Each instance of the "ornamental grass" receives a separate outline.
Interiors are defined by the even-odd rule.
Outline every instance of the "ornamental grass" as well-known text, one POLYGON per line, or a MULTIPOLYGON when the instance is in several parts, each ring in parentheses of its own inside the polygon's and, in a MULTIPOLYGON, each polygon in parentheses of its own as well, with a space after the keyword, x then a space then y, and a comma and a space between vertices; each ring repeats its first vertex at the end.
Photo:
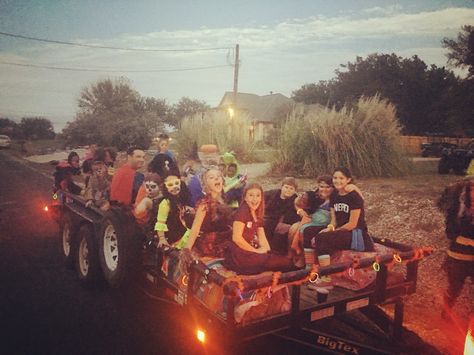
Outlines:
POLYGON ((290 112, 278 135, 278 146, 272 166, 272 172, 282 174, 292 174, 302 176, 315 176, 331 172, 337 166, 349 167, 354 175, 361 177, 401 176, 410 172, 411 164, 401 142, 401 130, 394 105, 376 96, 367 98, 362 96, 352 107, 345 106, 339 110, 322 106, 305 109, 303 113, 298 107, 290 112))

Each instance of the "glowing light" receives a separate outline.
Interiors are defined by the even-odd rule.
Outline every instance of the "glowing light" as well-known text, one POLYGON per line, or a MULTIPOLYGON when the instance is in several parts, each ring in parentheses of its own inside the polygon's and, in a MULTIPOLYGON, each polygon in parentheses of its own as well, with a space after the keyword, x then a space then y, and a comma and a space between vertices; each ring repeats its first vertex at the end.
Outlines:
POLYGON ((204 343, 205 343, 206 337, 206 335, 204 331, 200 329, 197 329, 196 336, 199 342, 204 343))
POLYGON ((229 107, 228 110, 228 111, 230 118, 233 118, 235 113, 233 108, 229 107))
POLYGON ((464 349, 464 355, 470 355, 474 354, 474 338, 473 333, 474 321, 474 317, 472 317, 470 323, 466 336, 465 344, 464 349))
POLYGON ((44 206, 43 210, 46 212, 50 211, 49 210, 48 206, 44 206))
POLYGON ((374 271, 378 272, 379 270, 380 272, 380 264, 378 262, 374 262, 372 266, 373 266, 374 271))
POLYGON ((53 200, 57 200, 58 198, 57 194, 55 192, 52 196, 53 200))

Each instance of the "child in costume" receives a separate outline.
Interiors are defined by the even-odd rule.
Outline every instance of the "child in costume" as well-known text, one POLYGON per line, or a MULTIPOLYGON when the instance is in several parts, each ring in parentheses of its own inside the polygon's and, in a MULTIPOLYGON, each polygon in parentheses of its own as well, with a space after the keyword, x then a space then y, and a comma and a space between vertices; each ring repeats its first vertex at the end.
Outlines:
POLYGON ((178 249, 182 249, 186 243, 189 237, 190 230, 187 226, 185 220, 185 215, 187 211, 187 206, 184 204, 180 195, 182 192, 181 188, 182 184, 178 170, 171 170, 164 179, 162 184, 163 198, 159 204, 158 209, 156 222, 154 230, 158 237, 159 245, 171 245, 178 249))
POLYGON ((107 168, 104 162, 100 161, 95 161, 91 167, 92 174, 87 185, 85 189, 84 196, 86 203, 86 207, 94 206, 99 208, 103 211, 107 211, 110 207, 109 199, 110 189, 110 183, 107 172, 107 168))
POLYGON ((152 225, 150 231, 154 229, 156 219, 155 218, 158 208, 158 204, 161 196, 160 185, 162 181, 160 176, 155 173, 145 173, 144 181, 137 195, 136 202, 133 211, 136 221, 141 226, 147 226, 152 225))
POLYGON ((196 213, 191 229, 188 241, 183 249, 184 253, 190 254, 190 250, 194 248, 196 252, 203 256, 209 256, 222 257, 225 244, 226 241, 230 240, 231 212, 230 208, 225 204, 223 196, 223 190, 224 180, 221 171, 216 167, 211 167, 202 174, 202 182, 204 197, 197 202, 196 213))
POLYGON ((451 240, 444 266, 447 272, 448 278, 448 287, 444 294, 444 306, 442 312, 443 318, 452 319, 451 310, 461 292, 466 279, 469 277, 474 280, 474 180, 463 180, 446 187, 438 202, 438 208, 445 214, 446 230, 446 237, 451 240))
POLYGON ((233 208, 238 208, 240 202, 242 198, 242 194, 247 180, 247 175, 238 174, 238 167, 236 163, 230 163, 226 169, 224 191, 226 198, 227 203, 233 208))

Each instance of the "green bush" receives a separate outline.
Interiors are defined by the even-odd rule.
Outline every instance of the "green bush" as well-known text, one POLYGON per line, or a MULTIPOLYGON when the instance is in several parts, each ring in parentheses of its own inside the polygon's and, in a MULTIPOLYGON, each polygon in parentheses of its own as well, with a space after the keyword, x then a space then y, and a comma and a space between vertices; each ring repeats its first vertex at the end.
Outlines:
POLYGON ((325 107, 314 107, 310 110, 304 109, 303 116, 299 107, 293 110, 283 124, 278 136, 278 147, 272 169, 276 173, 292 174, 306 176, 313 176, 330 172, 337 166, 346 166, 356 175, 360 177, 393 176, 405 175, 410 169, 410 164, 400 139, 400 128, 394 106, 385 100, 381 100, 379 96, 368 98, 361 97, 351 108, 345 106, 339 111, 325 107))
POLYGON ((217 110, 213 110, 183 118, 180 128, 176 134, 176 148, 180 157, 187 158, 194 156, 196 147, 198 148, 204 144, 216 144, 220 153, 231 151, 235 153, 239 161, 248 161, 252 159, 255 144, 250 141, 249 132, 251 121, 248 114, 241 112, 236 112, 233 118, 230 117, 227 111, 217 110))

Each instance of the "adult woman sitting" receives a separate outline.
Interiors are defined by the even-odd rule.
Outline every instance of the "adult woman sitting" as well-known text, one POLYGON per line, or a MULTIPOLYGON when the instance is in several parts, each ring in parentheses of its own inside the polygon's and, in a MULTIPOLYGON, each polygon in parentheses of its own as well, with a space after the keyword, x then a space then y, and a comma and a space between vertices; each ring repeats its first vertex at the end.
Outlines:
POLYGON ((228 268, 235 271, 240 274, 256 274, 265 271, 288 271, 295 268, 291 258, 287 256, 279 255, 272 253, 270 246, 266 237, 263 225, 264 207, 263 190, 260 184, 252 183, 247 185, 243 193, 244 199, 234 217, 232 237, 232 242, 226 250, 224 265, 228 268))
POLYGON ((310 228, 304 229, 304 239, 309 240, 315 237, 315 252, 317 256, 329 254, 339 250, 374 251, 373 241, 368 234, 367 226, 365 220, 364 201, 360 194, 355 190, 348 192, 346 187, 353 182, 351 171, 344 167, 339 167, 334 170, 332 180, 336 193, 330 197, 330 205, 331 223, 317 234, 317 230, 310 228))

